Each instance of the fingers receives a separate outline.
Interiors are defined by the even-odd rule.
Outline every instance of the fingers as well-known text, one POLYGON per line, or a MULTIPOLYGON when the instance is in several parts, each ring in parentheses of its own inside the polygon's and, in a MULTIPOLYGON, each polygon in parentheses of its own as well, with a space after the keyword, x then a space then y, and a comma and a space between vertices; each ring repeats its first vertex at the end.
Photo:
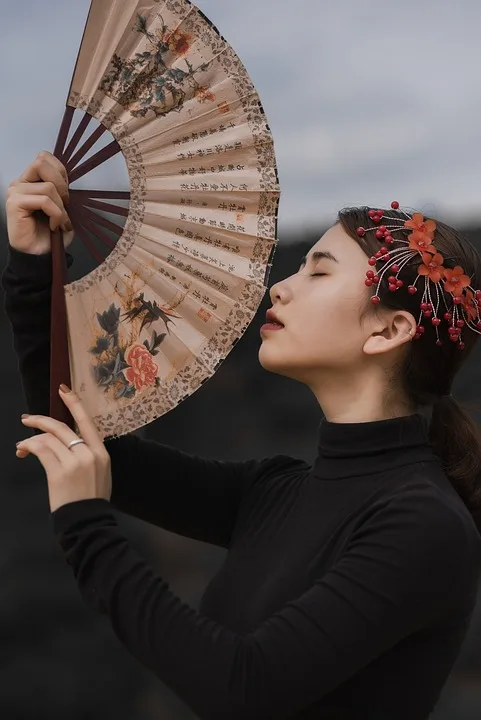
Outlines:
POLYGON ((72 225, 64 206, 63 202, 55 185, 51 182, 42 182, 32 183, 16 181, 12 183, 7 192, 7 202, 9 209, 22 211, 23 209, 27 214, 31 214, 32 210, 40 210, 49 216, 51 230, 55 230, 60 225, 64 231, 69 231, 73 229, 72 225), (60 214, 54 209, 55 215, 53 215, 48 210, 53 211, 53 206, 46 199, 50 199, 57 207, 60 212, 60 214), (31 196, 35 196, 36 200, 32 200, 31 196), (25 198, 30 198, 30 200, 25 200, 25 198))
POLYGON ((71 230, 72 226, 71 222, 65 210, 60 208, 49 195, 38 194, 34 191, 33 193, 28 194, 17 193, 9 191, 9 195, 7 201, 7 211, 9 214, 13 213, 21 219, 29 217, 36 211, 41 211, 48 216, 50 229, 54 231, 60 226, 64 229, 71 230))
POLYGON ((67 171, 60 161, 50 153, 45 151, 40 153, 36 159, 25 171, 16 182, 25 183, 34 183, 40 181, 53 183, 64 203, 68 204, 69 200, 68 182, 67 171))
POLYGON ((68 449, 56 438, 50 435, 46 434, 33 436, 24 440, 19 443, 17 452, 25 452, 36 456, 39 460, 48 474, 51 475, 60 470, 61 466, 68 466, 74 459, 68 449))
POLYGON ((107 454, 103 441, 93 421, 86 410, 77 394, 73 392, 63 392, 59 389, 59 393, 63 401, 68 408, 77 425, 81 436, 92 451, 103 454, 107 454))
MULTIPOLYGON (((66 424, 47 416, 35 415, 31 415, 21 419, 22 423, 28 427, 35 428, 41 430, 45 433, 48 433, 58 441, 59 441, 68 454, 72 451, 66 446, 73 440, 79 439, 78 437, 66 424)), ((23 440, 17 448, 24 450, 23 440)), ((35 438, 40 436, 32 436, 35 438)), ((79 445, 79 450, 82 448, 79 445)))

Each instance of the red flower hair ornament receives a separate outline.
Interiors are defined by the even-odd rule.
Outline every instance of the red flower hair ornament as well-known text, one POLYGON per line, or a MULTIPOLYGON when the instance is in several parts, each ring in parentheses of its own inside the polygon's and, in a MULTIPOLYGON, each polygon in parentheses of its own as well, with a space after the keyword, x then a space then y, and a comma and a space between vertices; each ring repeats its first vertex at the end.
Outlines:
MULTIPOLYGON (((434 243, 437 223, 417 212, 410 216, 402 210, 407 219, 400 225, 381 224, 383 220, 391 222, 402 222, 384 216, 384 210, 369 210, 368 214, 375 227, 370 228, 359 227, 356 232, 360 238, 373 231, 381 242, 385 243, 375 255, 369 259, 369 265, 374 266, 381 262, 385 267, 378 273, 372 270, 366 272, 365 286, 377 285, 376 292, 371 299, 373 304, 380 304, 379 287, 386 273, 391 273, 388 277, 389 292, 396 292, 405 285, 399 276, 403 268, 416 254, 420 255, 422 261, 419 265, 415 282, 406 289, 411 296, 418 292, 417 284, 424 278, 424 287, 420 305, 420 313, 414 340, 420 339, 424 335, 423 317, 436 328, 436 346, 442 346, 443 342, 439 336, 438 328, 443 318, 449 325, 448 332, 450 341, 457 344, 458 349, 463 350, 465 345, 462 339, 462 328, 468 328, 481 335, 481 290, 476 290, 470 286, 470 278, 459 264, 452 268, 444 268, 444 258, 437 250, 434 243), (402 239, 394 239, 392 232, 410 230, 408 235, 402 239), (444 306, 442 318, 438 316, 441 300, 444 306), (451 295, 452 305, 448 305, 445 295, 451 295), (401 246, 389 248, 395 242, 401 246)), ((390 204, 394 210, 399 210, 399 203, 396 201, 390 204)))

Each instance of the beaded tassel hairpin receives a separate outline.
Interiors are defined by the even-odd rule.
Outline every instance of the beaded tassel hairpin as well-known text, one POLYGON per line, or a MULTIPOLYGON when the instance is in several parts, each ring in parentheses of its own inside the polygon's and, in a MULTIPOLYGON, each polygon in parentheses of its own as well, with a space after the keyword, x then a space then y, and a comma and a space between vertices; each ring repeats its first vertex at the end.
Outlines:
MULTIPOLYGON (((390 292, 396 292, 405 285, 399 276, 404 266, 417 254, 421 255, 422 261, 418 268, 418 276, 413 285, 408 285, 407 292, 413 295, 418 292, 417 283, 424 276, 425 285, 420 304, 420 314, 414 339, 419 340, 426 330, 422 323, 423 317, 430 320, 436 331, 436 346, 442 346, 438 328, 442 321, 438 314, 441 297, 446 310, 443 314, 443 318, 449 325, 448 331, 450 340, 457 344, 458 349, 463 350, 465 345, 462 339, 462 328, 467 327, 481 335, 481 316, 479 310, 481 303, 481 290, 475 290, 470 285, 470 278, 459 264, 452 269, 443 267, 444 258, 437 250, 434 244, 436 225, 435 220, 425 219, 421 213, 415 213, 411 216, 402 210, 407 219, 402 225, 381 224, 383 220, 393 222, 394 218, 384 217, 384 210, 371 210, 367 213, 375 226, 371 228, 358 227, 357 231, 358 237, 363 237, 369 232, 374 231, 378 240, 385 243, 375 255, 369 259, 369 265, 374 266, 378 263, 387 263, 378 275, 372 270, 367 270, 365 284, 369 287, 376 284, 376 293, 371 297, 372 304, 377 304, 381 301, 378 293, 380 284, 385 274, 390 270, 392 274, 388 278, 390 292), (406 239, 393 238, 392 232, 411 230, 406 239), (430 280, 436 289, 436 305, 432 300, 430 280), (448 307, 445 292, 453 297, 452 307, 448 307), (387 248, 395 242, 406 247, 387 248)), ((390 206, 395 210, 399 210, 399 203, 395 200, 390 206)))

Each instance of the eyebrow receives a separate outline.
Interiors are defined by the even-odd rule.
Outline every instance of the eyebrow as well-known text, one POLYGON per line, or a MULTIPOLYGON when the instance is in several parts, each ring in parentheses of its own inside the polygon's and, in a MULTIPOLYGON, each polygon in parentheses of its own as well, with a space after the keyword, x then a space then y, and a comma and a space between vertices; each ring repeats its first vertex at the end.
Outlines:
MULTIPOLYGON (((339 261, 335 258, 333 254, 328 251, 315 251, 311 256, 311 258, 314 263, 322 259, 326 259, 339 263, 339 261)), ((307 256, 301 258, 300 266, 306 265, 307 261, 307 256)))

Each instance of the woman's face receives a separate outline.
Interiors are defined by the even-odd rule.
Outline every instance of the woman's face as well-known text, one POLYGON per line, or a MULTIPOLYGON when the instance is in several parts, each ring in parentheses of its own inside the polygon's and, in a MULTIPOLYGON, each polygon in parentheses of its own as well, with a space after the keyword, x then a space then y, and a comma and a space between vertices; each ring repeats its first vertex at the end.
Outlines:
POLYGON ((355 367, 360 370, 368 358, 364 345, 374 329, 382 330, 382 321, 369 320, 361 324, 359 314, 372 290, 365 285, 366 270, 372 269, 368 262, 368 258, 356 242, 346 234, 340 225, 335 225, 314 245, 296 273, 273 286, 270 291, 273 312, 283 327, 279 329, 261 329, 262 343, 259 352, 260 363, 267 370, 290 377, 312 386, 335 375, 346 375, 346 371, 355 367))

